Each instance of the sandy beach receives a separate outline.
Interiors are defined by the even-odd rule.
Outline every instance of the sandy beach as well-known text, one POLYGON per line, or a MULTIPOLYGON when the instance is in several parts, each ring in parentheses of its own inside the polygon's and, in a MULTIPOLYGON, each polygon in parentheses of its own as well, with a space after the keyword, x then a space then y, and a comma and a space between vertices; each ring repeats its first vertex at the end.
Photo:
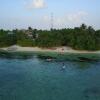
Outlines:
POLYGON ((72 48, 68 47, 60 47, 50 48, 46 48, 32 47, 22 47, 17 45, 13 45, 15 46, 12 46, 4 48, 0 48, 2 50, 8 51, 11 52, 51 52, 64 53, 100 53, 100 51, 87 51, 73 50, 72 48))

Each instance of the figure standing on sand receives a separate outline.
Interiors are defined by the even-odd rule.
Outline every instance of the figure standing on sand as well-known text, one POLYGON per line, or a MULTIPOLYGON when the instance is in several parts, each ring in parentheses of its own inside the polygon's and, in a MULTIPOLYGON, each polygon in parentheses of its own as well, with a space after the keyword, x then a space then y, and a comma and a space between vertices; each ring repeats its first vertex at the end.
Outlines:
POLYGON ((62 48, 60 53, 61 55, 64 54, 64 48, 62 48))

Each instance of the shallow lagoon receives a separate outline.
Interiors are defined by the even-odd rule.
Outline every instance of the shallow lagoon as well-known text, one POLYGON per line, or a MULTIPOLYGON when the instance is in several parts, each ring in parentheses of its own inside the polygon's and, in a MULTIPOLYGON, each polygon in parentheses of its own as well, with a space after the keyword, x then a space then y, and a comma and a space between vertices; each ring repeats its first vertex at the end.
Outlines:
MULTIPOLYGON (((59 57, 55 60, 51 62, 48 62, 44 59, 38 58, 38 57, 35 53, 35 56, 31 55, 27 57, 24 54, 25 59, 22 57, 18 57, 20 56, 14 57, 10 56, 10 59, 8 56, 7 58, 3 57, 0 58, 0 100, 100 100, 100 63, 99 59, 97 62, 81 62, 74 59, 77 59, 76 56, 83 56, 81 55, 68 55, 70 54, 58 56, 58 54, 53 54, 53 57, 57 56, 59 57), (63 63, 65 64, 66 68, 65 70, 62 70, 63 63), (73 59, 75 60, 70 60, 73 59)), ((91 57, 96 59, 98 59, 98 56, 92 55, 91 57)), ((51 54, 46 53, 49 55, 47 56, 51 55, 51 54)), ((91 56, 89 54, 88 57, 90 57, 91 56)))

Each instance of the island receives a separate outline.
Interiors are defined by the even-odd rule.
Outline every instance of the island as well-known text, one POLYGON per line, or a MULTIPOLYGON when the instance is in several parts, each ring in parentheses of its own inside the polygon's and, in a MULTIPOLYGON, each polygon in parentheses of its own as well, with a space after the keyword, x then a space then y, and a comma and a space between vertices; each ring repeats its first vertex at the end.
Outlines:
POLYGON ((30 27, 28 29, 24 29, 18 30, 20 29, 10 30, 5 30, 1 29, 0 32, 0 48, 5 50, 12 51, 40 51, 61 52, 61 53, 65 52, 86 53, 100 53, 100 30, 95 30, 92 26, 88 26, 84 24, 83 24, 79 27, 72 28, 58 29, 44 30, 40 30, 34 29, 30 27))

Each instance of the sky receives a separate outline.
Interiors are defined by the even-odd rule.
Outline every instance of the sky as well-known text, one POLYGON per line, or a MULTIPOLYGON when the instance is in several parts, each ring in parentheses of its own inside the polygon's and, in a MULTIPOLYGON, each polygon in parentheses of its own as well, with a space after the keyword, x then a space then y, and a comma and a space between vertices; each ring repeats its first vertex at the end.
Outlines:
POLYGON ((57 29, 64 28, 71 28, 79 26, 83 23, 87 24, 85 25, 90 25, 94 27, 96 29, 100 29, 100 0, 0 0, 0 29, 14 29, 18 28, 19 29, 25 29, 30 26, 33 28, 42 29, 50 29, 51 27, 51 23, 53 23, 53 27, 57 29), (51 21, 51 14, 53 17, 53 21, 51 21))

